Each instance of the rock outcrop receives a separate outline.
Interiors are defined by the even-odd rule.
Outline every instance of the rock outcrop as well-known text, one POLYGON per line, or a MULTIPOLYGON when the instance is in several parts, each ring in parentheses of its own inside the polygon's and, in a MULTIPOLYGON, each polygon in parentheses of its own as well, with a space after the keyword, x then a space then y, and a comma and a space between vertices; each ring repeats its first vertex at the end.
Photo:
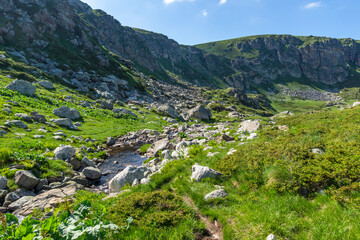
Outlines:
POLYGON ((36 91, 36 87, 31 83, 27 81, 21 80, 15 80, 10 83, 10 84, 5 87, 10 90, 16 91, 24 95, 32 97, 34 95, 36 91))

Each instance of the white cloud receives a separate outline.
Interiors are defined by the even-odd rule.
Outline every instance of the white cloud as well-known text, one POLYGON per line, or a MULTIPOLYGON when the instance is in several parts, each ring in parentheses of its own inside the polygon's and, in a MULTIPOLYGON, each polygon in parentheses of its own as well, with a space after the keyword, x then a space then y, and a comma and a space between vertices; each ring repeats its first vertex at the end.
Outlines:
POLYGON ((196 1, 194 0, 163 0, 163 2, 166 6, 167 5, 177 2, 190 1, 188 2, 196 1))
POLYGON ((322 6, 322 2, 312 2, 307 4, 303 7, 306 9, 310 9, 317 8, 322 6))
POLYGON ((206 9, 202 11, 202 14, 205 18, 208 14, 208 13, 206 9))
POLYGON ((228 1, 226 0, 220 0, 219 5, 222 5, 226 3, 228 1))

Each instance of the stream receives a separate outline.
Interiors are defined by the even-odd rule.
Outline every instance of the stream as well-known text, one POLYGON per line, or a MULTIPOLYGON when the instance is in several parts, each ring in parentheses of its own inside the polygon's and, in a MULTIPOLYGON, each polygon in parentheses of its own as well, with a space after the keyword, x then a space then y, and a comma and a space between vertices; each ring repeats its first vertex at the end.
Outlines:
POLYGON ((99 168, 103 174, 101 178, 97 184, 98 188, 103 191, 107 191, 108 187, 108 182, 120 172, 128 166, 132 165, 133 166, 141 166, 144 161, 148 159, 145 157, 128 150, 128 151, 119 152, 113 155, 106 159, 104 163, 99 166, 99 168))

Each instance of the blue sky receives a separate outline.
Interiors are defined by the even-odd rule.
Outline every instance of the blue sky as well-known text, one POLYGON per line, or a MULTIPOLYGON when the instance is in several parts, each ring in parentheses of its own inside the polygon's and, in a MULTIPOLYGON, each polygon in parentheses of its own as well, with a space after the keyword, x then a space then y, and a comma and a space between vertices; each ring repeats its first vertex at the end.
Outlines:
POLYGON ((308 1, 304 0, 82 0, 95 9, 101 9, 113 16, 120 21, 122 25, 140 28, 164 34, 180 43, 189 45, 246 36, 264 34, 283 34, 325 36, 338 38, 347 37, 360 39, 359 17, 360 0, 325 0, 321 1, 313 0, 308 1))

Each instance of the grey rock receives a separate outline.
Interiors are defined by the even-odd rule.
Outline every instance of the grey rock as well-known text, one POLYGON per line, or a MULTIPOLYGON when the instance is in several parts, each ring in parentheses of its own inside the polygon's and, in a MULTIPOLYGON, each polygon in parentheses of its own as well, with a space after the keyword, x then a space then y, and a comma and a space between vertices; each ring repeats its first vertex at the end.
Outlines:
POLYGON ((70 163, 72 166, 74 170, 79 170, 81 167, 81 162, 75 158, 71 158, 70 163))
POLYGON ((29 96, 31 97, 35 95, 36 89, 36 87, 32 84, 29 82, 22 80, 15 80, 10 83, 10 84, 5 87, 10 90, 16 91, 24 95, 29 96))
POLYGON ((64 160, 69 160, 74 156, 76 152, 74 148, 72 146, 68 145, 64 146, 60 146, 54 150, 55 158, 55 159, 64 160))
POLYGON ((223 189, 218 189, 220 190, 216 190, 206 195, 204 199, 206 200, 204 201, 207 201, 211 199, 222 198, 226 197, 227 196, 228 196, 227 192, 223 189))
POLYGON ((17 185, 24 188, 28 190, 30 190, 34 189, 39 182, 39 179, 34 176, 30 171, 25 170, 21 170, 16 172, 14 178, 17 185))
POLYGON ((6 190, 0 190, 0 202, 4 200, 4 199, 8 193, 8 191, 6 190))
POLYGON ((172 106, 165 104, 166 105, 162 105, 157 108, 157 112, 160 114, 161 114, 174 118, 178 118, 180 117, 178 113, 172 106))
POLYGON ((78 128, 77 127, 73 125, 72 121, 68 118, 61 118, 59 119, 51 119, 50 121, 58 125, 58 126, 65 127, 71 130, 78 130, 78 128))
POLYGON ((44 135, 34 135, 33 137, 36 139, 43 139, 44 137, 44 135))
POLYGON ((31 119, 36 122, 43 123, 47 122, 46 121, 46 120, 45 116, 38 113, 39 112, 33 111, 35 112, 31 112, 31 119))
POLYGON ((5 124, 3 125, 10 127, 14 126, 24 129, 28 129, 28 127, 25 123, 20 120, 14 120, 10 121, 5 122, 5 124))
POLYGON ((18 189, 15 191, 7 194, 5 198, 5 202, 10 202, 10 203, 15 201, 19 199, 24 196, 35 196, 35 194, 31 191, 30 191, 23 189, 18 189))
POLYGON ((252 133, 259 130, 260 126, 260 125, 259 121, 255 120, 256 121, 251 120, 247 120, 242 122, 241 122, 239 131, 243 132, 247 132, 252 133))
POLYGON ((0 190, 8 188, 7 187, 7 180, 4 176, 3 178, 0 174, 0 190))
POLYGON ((147 154, 150 157, 158 157, 159 155, 159 151, 164 151, 162 150, 168 149, 171 143, 170 143, 169 139, 162 139, 152 144, 150 148, 148 149, 147 154))
POLYGON ((40 81, 38 84, 46 89, 53 90, 54 88, 53 83, 49 81, 40 81))
POLYGON ((129 110, 122 108, 118 108, 111 110, 115 113, 119 114, 119 116, 124 115, 129 115, 133 116, 137 118, 137 115, 132 112, 129 110))
POLYGON ((116 143, 116 139, 112 137, 108 137, 106 141, 107 146, 112 146, 116 143))
POLYGON ((145 178, 145 174, 148 170, 147 168, 142 166, 138 167, 128 166, 121 172, 117 174, 114 178, 110 180, 109 185, 109 189, 111 193, 119 192, 123 186, 127 183, 131 184, 133 183, 135 179, 141 179, 145 178))
POLYGON ((196 163, 192 168, 192 173, 191 180, 194 180, 198 182, 202 179, 209 178, 220 178, 222 175, 223 174, 219 172, 204 166, 199 165, 196 163))
POLYGON ((87 167, 96 167, 94 162, 86 157, 84 157, 81 162, 81 164, 84 168, 87 167))
POLYGON ((88 178, 92 180, 99 180, 101 178, 101 174, 102 175, 100 170, 94 167, 87 167, 83 169, 82 173, 88 178))
POLYGON ((162 151, 161 157, 164 159, 173 159, 171 155, 171 151, 169 150, 166 150, 162 151))
POLYGON ((188 113, 188 118, 194 118, 200 120, 210 120, 210 119, 212 116, 212 114, 210 110, 206 108, 202 105, 200 105, 194 108, 189 110, 188 113))
POLYGON ((89 182, 85 175, 82 172, 81 174, 72 178, 71 177, 71 181, 73 181, 79 184, 84 186, 88 186, 89 184, 89 182))
POLYGON ((100 108, 109 110, 113 110, 114 106, 113 102, 110 100, 106 100, 108 101, 102 101, 100 105, 100 108))
POLYGON ((140 184, 145 185, 150 183, 152 181, 148 178, 143 178, 142 180, 141 178, 140 184))
POLYGON ((35 190, 37 192, 41 191, 42 189, 43 191, 44 186, 47 185, 48 185, 48 180, 46 179, 40 179, 38 184, 36 185, 35 190))
POLYGON ((22 197, 9 205, 8 208, 9 210, 14 211, 20 208, 25 205, 25 204, 33 198, 33 196, 25 196, 23 197, 22 197))
POLYGON ((12 114, 12 112, 11 108, 7 107, 6 107, 2 110, 4 111, 8 113, 8 114, 12 114))
POLYGON ((53 114, 61 118, 67 118, 71 120, 75 120, 81 118, 81 116, 78 110, 74 109, 75 108, 70 108, 66 106, 64 106, 53 110, 53 114))

